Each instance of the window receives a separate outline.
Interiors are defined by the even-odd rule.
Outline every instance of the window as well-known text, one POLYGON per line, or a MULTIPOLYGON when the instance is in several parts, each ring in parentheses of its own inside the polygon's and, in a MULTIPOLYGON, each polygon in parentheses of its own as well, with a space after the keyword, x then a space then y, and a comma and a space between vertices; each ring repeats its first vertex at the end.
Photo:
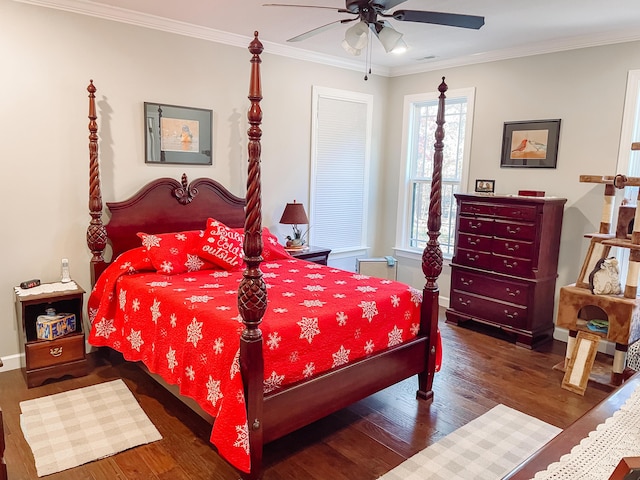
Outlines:
POLYGON ((373 99, 371 95, 313 86, 312 128, 311 194, 310 211, 310 244, 331 247, 333 255, 343 253, 353 253, 365 249, 369 165, 372 124, 372 107, 373 99))
MULTIPOLYGON (((428 240, 428 229, 427 225, 432 175, 437 111, 439 92, 405 96, 403 135, 404 142, 402 150, 403 170, 399 192, 400 197, 396 249, 411 252, 421 253, 428 240)), ((446 93, 445 107, 444 142, 442 176, 441 227, 439 240, 444 258, 452 258, 455 238, 456 210, 455 193, 466 191, 475 90, 470 88, 450 91, 446 93)))

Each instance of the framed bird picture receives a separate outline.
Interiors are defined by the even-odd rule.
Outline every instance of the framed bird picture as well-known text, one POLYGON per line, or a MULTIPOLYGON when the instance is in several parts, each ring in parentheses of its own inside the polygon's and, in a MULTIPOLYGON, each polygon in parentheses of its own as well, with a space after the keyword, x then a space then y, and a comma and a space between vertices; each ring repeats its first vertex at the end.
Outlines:
POLYGON ((556 168, 560 130, 561 119, 547 120, 504 122, 501 167, 523 167, 546 168, 556 168))

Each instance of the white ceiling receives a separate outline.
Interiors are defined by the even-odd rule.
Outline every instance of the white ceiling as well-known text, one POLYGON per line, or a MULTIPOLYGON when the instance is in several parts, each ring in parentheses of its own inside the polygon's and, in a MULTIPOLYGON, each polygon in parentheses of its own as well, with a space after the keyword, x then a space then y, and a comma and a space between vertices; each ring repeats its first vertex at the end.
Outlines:
MULTIPOLYGON (((485 16, 485 25, 479 30, 389 20, 393 27, 403 34, 409 50, 403 55, 386 54, 375 37, 372 44, 371 59, 374 73, 385 75, 398 75, 454 66, 597 45, 640 40, 640 0, 407 0, 389 11, 401 9, 425 10, 485 16)), ((352 24, 338 25, 299 43, 289 43, 285 40, 312 29, 351 16, 337 11, 345 6, 344 0, 125 0, 16 0, 21 2, 35 4, 198 37, 240 46, 247 46, 254 30, 258 31, 267 51, 274 53, 356 69, 364 70, 365 56, 354 57, 346 53, 340 46, 346 30, 352 24), (331 9, 282 7, 266 7, 264 3, 286 3, 335 7, 335 11, 331 9)))

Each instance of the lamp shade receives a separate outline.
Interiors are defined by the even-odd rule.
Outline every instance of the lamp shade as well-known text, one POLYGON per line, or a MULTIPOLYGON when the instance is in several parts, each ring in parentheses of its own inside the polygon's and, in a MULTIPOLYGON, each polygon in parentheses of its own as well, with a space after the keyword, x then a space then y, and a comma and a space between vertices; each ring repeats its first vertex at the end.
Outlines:
POLYGON ((353 55, 359 55, 361 50, 367 45, 369 26, 364 21, 360 21, 348 29, 347 30, 342 45, 345 50, 353 55))
POLYGON ((294 203, 287 203, 279 223, 284 224, 299 225, 304 224, 308 224, 309 222, 306 212, 302 203, 296 203, 294 199, 294 203))
POLYGON ((380 32, 378 33, 378 37, 384 48, 387 53, 392 52, 397 45, 401 40, 403 35, 395 30, 389 26, 384 26, 380 32))

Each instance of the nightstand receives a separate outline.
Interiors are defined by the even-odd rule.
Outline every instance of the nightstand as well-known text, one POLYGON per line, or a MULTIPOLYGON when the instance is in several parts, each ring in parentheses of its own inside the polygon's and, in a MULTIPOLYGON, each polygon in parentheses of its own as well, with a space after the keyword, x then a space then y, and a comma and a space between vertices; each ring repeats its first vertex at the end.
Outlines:
POLYGON ((328 257, 331 251, 331 249, 324 248, 320 247, 309 246, 308 248, 300 250, 287 250, 294 258, 305 260, 319 264, 327 265, 328 257))
POLYGON ((21 343, 24 347, 24 356, 23 365, 27 384, 29 388, 41 385, 46 379, 59 378, 65 375, 77 377, 86 375, 88 369, 85 351, 85 339, 83 329, 83 296, 85 291, 76 284, 74 289, 58 291, 49 291, 48 287, 53 288, 56 284, 38 286, 43 292, 23 294, 16 293, 16 310, 21 343), (52 340, 42 340, 37 338, 36 327, 37 316, 46 314, 46 308, 54 308, 57 313, 74 313, 76 318, 76 327, 75 331, 52 340))

